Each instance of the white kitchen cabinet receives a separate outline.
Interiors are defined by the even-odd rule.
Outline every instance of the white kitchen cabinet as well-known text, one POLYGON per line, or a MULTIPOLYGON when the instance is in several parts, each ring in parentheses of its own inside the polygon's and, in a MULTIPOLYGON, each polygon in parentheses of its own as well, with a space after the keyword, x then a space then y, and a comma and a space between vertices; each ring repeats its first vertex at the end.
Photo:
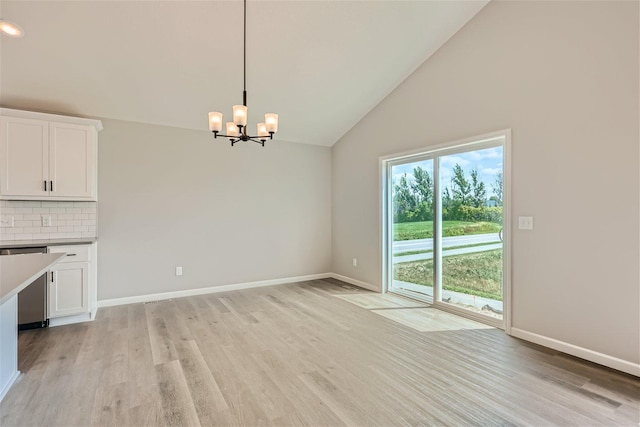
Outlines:
POLYGON ((97 201, 97 132, 102 129, 101 121, 71 117, 6 109, 0 109, 0 199, 13 200, 34 200, 97 201))
POLYGON ((89 267, 88 262, 77 262, 67 263, 61 262, 51 270, 50 275, 49 300, 49 318, 83 314, 88 312, 88 293, 89 267))
POLYGON ((51 253, 66 253, 65 258, 56 265, 49 273, 48 309, 49 313, 50 326, 54 326, 91 320, 95 317, 96 305, 96 259, 97 249, 95 244, 87 245, 52 246, 47 249, 51 253))
POLYGON ((51 122, 49 126, 49 160, 50 196, 67 198, 96 200, 97 168, 96 169, 97 158, 96 154, 97 142, 95 127, 89 126, 51 122))
POLYGON ((49 178, 49 123, 45 121, 14 117, 0 116, 0 127, 2 131, 0 135, 0 154, 1 158, 0 195, 5 196, 16 196, 47 197, 48 193, 45 187, 49 178))

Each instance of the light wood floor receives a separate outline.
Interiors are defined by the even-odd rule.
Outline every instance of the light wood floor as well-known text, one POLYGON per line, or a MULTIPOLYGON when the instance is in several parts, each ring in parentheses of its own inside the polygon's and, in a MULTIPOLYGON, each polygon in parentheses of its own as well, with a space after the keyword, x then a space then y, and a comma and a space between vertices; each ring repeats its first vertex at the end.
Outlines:
POLYGON ((19 341, 21 378, 0 404, 0 425, 128 425, 308 425, 312 426, 437 425, 639 425, 640 383, 639 379, 509 337, 497 329, 468 329, 422 332, 338 297, 367 292, 330 279, 293 284, 101 309, 95 322, 21 333, 19 341))

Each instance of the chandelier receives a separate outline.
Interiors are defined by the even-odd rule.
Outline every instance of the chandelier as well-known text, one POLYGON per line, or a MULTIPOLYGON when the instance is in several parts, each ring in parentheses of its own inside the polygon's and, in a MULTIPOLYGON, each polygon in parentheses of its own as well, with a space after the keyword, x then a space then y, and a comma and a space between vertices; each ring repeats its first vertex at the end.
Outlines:
POLYGON ((278 131, 278 115, 274 113, 269 113, 265 114, 265 122, 257 124, 257 136, 252 136, 247 133, 247 119, 248 115, 247 106, 246 75, 246 8, 247 0, 244 0, 244 20, 243 73, 244 77, 243 86, 243 101, 242 105, 233 105, 233 121, 226 123, 226 134, 219 133, 222 129, 222 113, 218 112, 209 112, 209 128, 213 133, 215 139, 219 136, 228 138, 232 146, 239 141, 252 141, 261 144, 264 148, 264 143, 269 139, 273 139, 273 135, 278 131))

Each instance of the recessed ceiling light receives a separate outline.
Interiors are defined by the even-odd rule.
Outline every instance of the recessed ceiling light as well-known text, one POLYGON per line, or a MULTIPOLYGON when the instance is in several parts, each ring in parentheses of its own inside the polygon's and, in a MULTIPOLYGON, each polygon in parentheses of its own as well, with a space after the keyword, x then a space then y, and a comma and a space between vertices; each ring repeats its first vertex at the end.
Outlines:
POLYGON ((24 36, 24 30, 17 24, 13 22, 5 20, 0 19, 0 33, 4 34, 11 37, 19 38, 24 36))

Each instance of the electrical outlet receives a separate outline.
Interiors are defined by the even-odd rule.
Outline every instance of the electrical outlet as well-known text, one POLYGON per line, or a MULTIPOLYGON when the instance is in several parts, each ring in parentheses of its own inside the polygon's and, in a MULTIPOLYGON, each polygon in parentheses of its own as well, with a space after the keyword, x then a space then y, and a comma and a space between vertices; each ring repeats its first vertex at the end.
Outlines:
POLYGON ((533 217, 521 217, 523 216, 519 217, 519 229, 524 230, 533 230, 533 217))
POLYGON ((52 222, 51 221, 51 216, 47 215, 43 215, 41 216, 42 220, 42 225, 43 227, 47 227, 51 226, 52 222))
POLYGON ((352 265, 353 263, 353 267, 357 267, 357 258, 353 258, 352 265))
POLYGON ((183 274, 183 270, 182 266, 177 266, 175 270, 175 275, 178 276, 182 276, 183 274))
POLYGON ((4 228, 14 227, 14 217, 12 216, 4 216, 0 217, 0 227, 6 227, 4 228))

